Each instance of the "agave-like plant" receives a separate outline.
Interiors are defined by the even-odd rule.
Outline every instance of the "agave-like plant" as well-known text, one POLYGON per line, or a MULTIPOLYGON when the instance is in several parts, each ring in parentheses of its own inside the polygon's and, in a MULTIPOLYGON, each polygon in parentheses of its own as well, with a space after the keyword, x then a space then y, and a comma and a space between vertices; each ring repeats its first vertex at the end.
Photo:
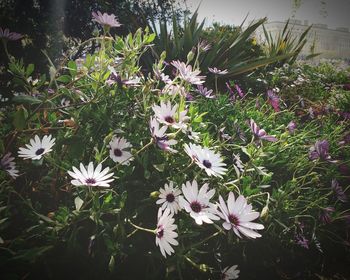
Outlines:
MULTIPOLYGON (((245 21, 235 29, 229 38, 225 37, 215 41, 209 50, 200 54, 197 61, 202 73, 207 73, 209 67, 216 67, 220 69, 227 69, 227 74, 220 76, 226 79, 234 77, 244 73, 250 72, 256 69, 291 57, 293 54, 286 53, 279 55, 271 53, 269 56, 261 55, 252 56, 252 52, 247 47, 251 42, 252 37, 256 29, 266 21, 266 17, 250 24, 246 28, 242 28, 245 21)), ((150 27, 156 35, 152 49, 152 53, 148 53, 151 57, 144 57, 144 60, 148 66, 147 61, 151 61, 151 58, 159 58, 161 53, 165 50, 167 60, 169 61, 178 59, 185 62, 190 51, 195 52, 194 56, 198 56, 198 45, 205 36, 204 24, 205 20, 199 23, 197 20, 198 14, 197 9, 190 18, 185 16, 182 26, 176 16, 173 17, 171 27, 166 20, 157 22, 150 20, 150 27)))
MULTIPOLYGON (((271 32, 267 31, 263 24, 263 29, 265 38, 265 42, 264 49, 266 56, 277 56, 281 55, 290 54, 291 56, 280 61, 274 66, 277 66, 284 63, 293 64, 297 58, 307 41, 306 37, 312 27, 312 25, 307 28, 300 36, 293 35, 293 27, 289 28, 289 19, 287 21, 282 31, 281 31, 274 37, 271 32)), ((312 53, 305 58, 309 59, 312 58, 320 54, 318 53, 312 53)))
POLYGON ((154 20, 151 20, 151 27, 156 36, 153 49, 156 54, 160 54, 164 51, 166 51, 168 61, 169 60, 179 59, 183 61, 186 59, 186 55, 191 51, 193 47, 196 47, 203 33, 203 28, 205 21, 204 19, 200 24, 197 20, 198 14, 196 10, 190 19, 186 16, 184 17, 183 28, 174 14, 172 18, 172 30, 167 30, 170 26, 166 20, 162 20, 158 22, 159 27, 154 20))

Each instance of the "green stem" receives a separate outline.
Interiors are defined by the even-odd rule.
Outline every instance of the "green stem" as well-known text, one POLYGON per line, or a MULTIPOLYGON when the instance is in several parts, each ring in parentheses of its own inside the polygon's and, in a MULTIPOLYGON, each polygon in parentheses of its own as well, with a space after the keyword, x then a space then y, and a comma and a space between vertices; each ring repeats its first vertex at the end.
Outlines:
POLYGON ((134 227, 136 229, 140 230, 154 234, 156 234, 156 229, 154 230, 149 229, 138 226, 133 223, 128 219, 128 223, 134 227))
POLYGON ((199 246, 204 243, 220 234, 220 233, 224 232, 221 230, 219 231, 218 231, 202 240, 198 242, 193 245, 191 245, 191 248, 187 250, 187 252, 186 253, 193 248, 199 246))
POLYGON ((200 268, 198 264, 197 264, 189 258, 186 256, 184 256, 186 261, 188 261, 191 265, 199 270, 200 270, 200 268))
POLYGON ((7 44, 7 40, 6 39, 2 39, 2 42, 4 47, 5 53, 11 63, 12 59, 8 51, 7 44))
POLYGON ((50 157, 46 157, 46 158, 49 162, 50 163, 55 166, 55 167, 65 171, 69 170, 57 164, 54 159, 50 157))
POLYGON ((189 165, 188 165, 179 172, 179 174, 182 174, 193 165, 194 161, 195 160, 192 160, 189 165))

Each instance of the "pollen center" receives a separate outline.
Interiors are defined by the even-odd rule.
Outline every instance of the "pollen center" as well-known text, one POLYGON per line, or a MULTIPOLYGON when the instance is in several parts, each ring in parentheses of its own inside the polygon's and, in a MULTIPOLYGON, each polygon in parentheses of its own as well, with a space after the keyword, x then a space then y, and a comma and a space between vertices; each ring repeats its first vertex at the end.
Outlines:
POLYGON ((202 207, 200 203, 196 201, 195 201, 191 203, 190 206, 192 210, 196 213, 199 213, 201 211, 202 207))
POLYGON ((237 226, 239 225, 239 221, 238 217, 234 216, 236 215, 230 214, 228 217, 229 221, 234 225, 237 226))
POLYGON ((169 123, 173 123, 176 121, 172 118, 174 117, 168 116, 166 118, 165 116, 165 121, 169 123))
POLYGON ((96 182, 97 181, 93 178, 90 178, 86 179, 85 183, 91 185, 95 184, 96 182))
POLYGON ((175 198, 174 194, 170 193, 166 195, 166 201, 171 203, 172 202, 176 199, 175 198))
POLYGON ((204 159, 203 164, 206 168, 211 168, 212 165, 210 161, 206 160, 205 161, 204 159))
POLYGON ((40 155, 44 152, 44 148, 42 148, 38 149, 35 153, 36 155, 40 155))
POLYGON ((159 227, 157 231, 157 234, 156 234, 159 239, 161 239, 163 237, 164 233, 164 229, 161 227, 159 227))
POLYGON ((121 150, 116 148, 115 150, 114 148, 114 155, 118 157, 120 157, 122 155, 122 151, 121 150))

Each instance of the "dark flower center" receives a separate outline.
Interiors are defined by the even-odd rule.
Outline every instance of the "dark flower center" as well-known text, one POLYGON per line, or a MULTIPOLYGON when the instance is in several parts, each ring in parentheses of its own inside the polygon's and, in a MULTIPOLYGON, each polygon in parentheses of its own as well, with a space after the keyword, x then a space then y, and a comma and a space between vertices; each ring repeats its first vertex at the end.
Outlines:
POLYGON ((122 151, 119 149, 114 149, 114 155, 118 157, 120 157, 122 155, 122 151))
POLYGON ((166 195, 166 201, 172 203, 175 199, 175 198, 174 194, 170 193, 166 195))
POLYGON ((196 201, 195 201, 191 203, 190 206, 192 210, 196 213, 199 213, 201 211, 202 207, 200 203, 196 201))
POLYGON ((44 151, 44 148, 41 148, 37 150, 35 154, 37 155, 41 155, 44 151))
POLYGON ((160 239, 163 237, 164 233, 164 229, 161 227, 159 227, 156 235, 158 235, 156 236, 160 239))
POLYGON ((206 160, 205 161, 204 159, 203 164, 206 168, 211 168, 212 165, 210 161, 206 160))
POLYGON ((172 118, 174 117, 168 116, 166 118, 165 116, 165 121, 169 123, 173 123, 176 121, 172 118))
POLYGON ((237 226, 239 225, 239 221, 238 217, 232 214, 231 213, 228 217, 230 222, 234 225, 237 226))
POLYGON ((86 184, 91 184, 91 185, 96 183, 96 180, 93 178, 88 178, 87 180, 86 178, 86 182, 85 180, 86 184))
POLYGON ((168 139, 167 135, 165 135, 161 137, 156 136, 157 143, 159 141, 167 141, 168 139))

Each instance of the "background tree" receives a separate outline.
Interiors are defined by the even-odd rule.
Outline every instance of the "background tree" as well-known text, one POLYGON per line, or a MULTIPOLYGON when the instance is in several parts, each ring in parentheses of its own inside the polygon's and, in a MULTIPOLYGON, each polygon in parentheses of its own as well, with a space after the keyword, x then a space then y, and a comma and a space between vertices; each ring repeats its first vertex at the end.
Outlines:
MULTIPOLYGON (((17 57, 23 57, 25 61, 35 61, 40 70, 46 70, 47 61, 40 50, 45 49, 51 59, 55 62, 67 48, 70 41, 77 42, 91 37, 91 34, 96 27, 95 23, 91 21, 91 15, 92 11, 98 11, 116 14, 118 19, 123 25, 114 32, 124 35, 140 27, 145 27, 149 18, 164 19, 175 13, 178 17, 182 15, 182 10, 181 4, 186 0, 147 0, 143 1, 131 0, 48 0, 2 0, 0 3, 0 26, 26 35, 24 40, 22 40, 22 44, 11 44, 11 53, 17 57), (26 48, 25 53, 22 47, 26 48)), ((1 53, 1 61, 6 61, 6 57, 1 53)))

